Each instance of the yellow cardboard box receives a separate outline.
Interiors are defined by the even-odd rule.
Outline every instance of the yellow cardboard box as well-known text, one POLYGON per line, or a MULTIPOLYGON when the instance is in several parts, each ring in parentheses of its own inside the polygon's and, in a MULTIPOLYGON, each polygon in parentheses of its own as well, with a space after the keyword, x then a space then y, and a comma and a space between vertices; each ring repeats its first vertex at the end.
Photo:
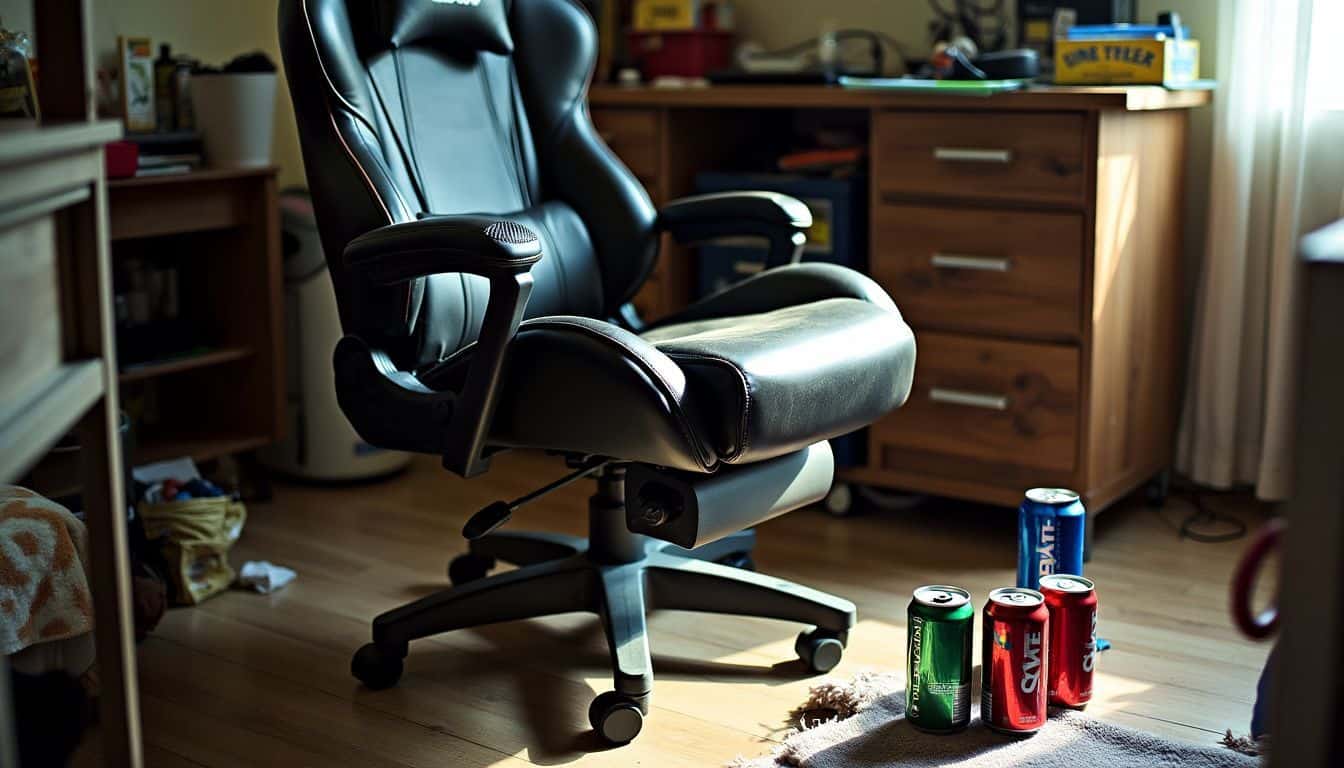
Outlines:
POLYGON ((1059 38, 1055 44, 1055 82, 1061 84, 1176 84, 1190 82, 1199 79, 1199 42, 1191 39, 1113 39, 1075 40, 1059 38))
POLYGON ((690 30, 698 29, 700 12, 702 4, 699 0, 636 0, 634 7, 633 21, 633 29, 640 32, 690 30))

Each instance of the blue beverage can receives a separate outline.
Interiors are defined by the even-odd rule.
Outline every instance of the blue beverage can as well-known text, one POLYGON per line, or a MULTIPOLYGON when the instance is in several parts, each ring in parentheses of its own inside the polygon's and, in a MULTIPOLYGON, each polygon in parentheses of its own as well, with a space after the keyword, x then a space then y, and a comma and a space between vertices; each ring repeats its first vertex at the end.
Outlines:
POLYGON ((1082 575, 1086 517, 1086 512, 1078 494, 1071 490, 1055 488, 1034 488, 1027 491, 1019 510, 1019 541, 1017 583, 1018 588, 1038 589, 1040 577, 1056 573, 1082 575))

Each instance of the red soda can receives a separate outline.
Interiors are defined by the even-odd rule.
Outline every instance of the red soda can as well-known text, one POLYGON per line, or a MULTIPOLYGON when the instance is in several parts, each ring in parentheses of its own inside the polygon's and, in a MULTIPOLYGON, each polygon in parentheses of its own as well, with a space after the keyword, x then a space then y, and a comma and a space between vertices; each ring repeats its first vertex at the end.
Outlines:
POLYGON ((992 591, 984 608, 983 623, 981 717, 988 728, 1006 733, 1024 735, 1033 733, 1043 726, 1047 717, 1047 662, 1049 655, 1049 614, 1042 593, 1024 588, 1001 588, 992 591))
POLYGON ((1095 660, 1097 656, 1096 641, 1097 599, 1094 582, 1081 576, 1061 574, 1040 577, 1040 586, 1049 614, 1048 695, 1049 704, 1082 709, 1092 697, 1095 660))

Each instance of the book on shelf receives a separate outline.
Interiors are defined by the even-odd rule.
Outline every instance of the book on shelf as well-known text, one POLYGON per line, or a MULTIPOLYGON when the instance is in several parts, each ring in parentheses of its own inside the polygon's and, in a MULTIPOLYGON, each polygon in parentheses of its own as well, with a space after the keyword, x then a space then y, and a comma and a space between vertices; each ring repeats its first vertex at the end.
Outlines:
POLYGON ((176 163, 163 165, 147 166, 142 165, 135 171, 135 178, 145 177, 177 175, 189 173, 196 167, 192 164, 184 163, 176 163))
POLYGON ((181 153, 179 154, 142 154, 138 161, 138 167, 142 169, 185 164, 198 167, 202 162, 202 155, 198 153, 181 153))

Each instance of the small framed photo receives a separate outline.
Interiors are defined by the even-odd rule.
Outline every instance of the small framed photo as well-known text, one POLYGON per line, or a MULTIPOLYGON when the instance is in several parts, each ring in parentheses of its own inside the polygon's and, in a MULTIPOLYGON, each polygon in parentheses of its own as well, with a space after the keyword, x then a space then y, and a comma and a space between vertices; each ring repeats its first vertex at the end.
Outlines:
POLYGON ((118 57, 120 69, 122 111, 127 132, 147 132, 155 130, 156 124, 153 58, 151 40, 146 37, 128 37, 118 36, 118 57))

